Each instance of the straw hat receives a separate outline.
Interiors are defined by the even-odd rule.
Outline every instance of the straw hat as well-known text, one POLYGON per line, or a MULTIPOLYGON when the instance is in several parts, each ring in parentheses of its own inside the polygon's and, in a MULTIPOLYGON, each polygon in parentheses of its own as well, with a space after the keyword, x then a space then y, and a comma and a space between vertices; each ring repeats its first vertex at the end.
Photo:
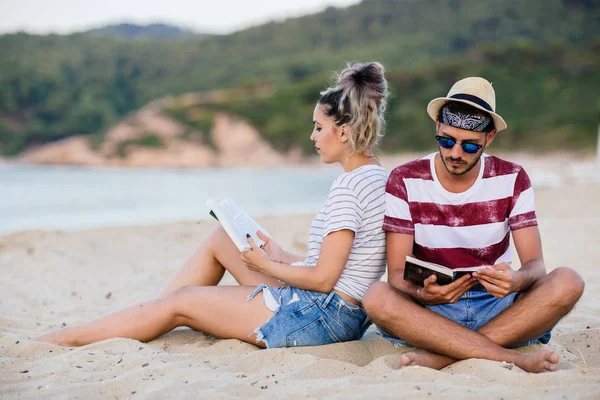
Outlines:
POLYGON ((479 77, 469 77, 456 82, 449 91, 447 97, 436 98, 429 103, 427 107, 427 111, 430 117, 435 121, 438 117, 439 111, 443 105, 450 101, 462 102, 486 112, 493 118, 496 130, 499 132, 507 128, 507 124, 500 115, 496 114, 496 105, 495 92, 490 82, 483 78, 479 77))

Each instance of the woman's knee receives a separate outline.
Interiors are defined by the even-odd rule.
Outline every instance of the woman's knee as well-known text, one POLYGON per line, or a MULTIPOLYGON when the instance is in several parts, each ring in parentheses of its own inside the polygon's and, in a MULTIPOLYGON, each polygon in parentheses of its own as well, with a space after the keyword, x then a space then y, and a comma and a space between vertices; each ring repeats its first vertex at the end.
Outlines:
MULTIPOLYGON (((187 316, 187 311, 196 287, 194 286, 182 286, 161 299, 164 303, 164 311, 180 322, 182 322, 187 316)), ((179 323, 178 325, 184 325, 183 323, 179 323)))
POLYGON ((201 250, 210 252, 215 259, 219 258, 235 249, 236 250, 235 246, 233 242, 229 236, 222 227, 220 224, 209 233, 201 245, 201 250))
POLYGON ((230 240, 228 235, 220 224, 218 224, 207 236, 205 240, 206 243, 209 243, 213 245, 219 245, 219 244, 224 242, 225 241, 230 240))

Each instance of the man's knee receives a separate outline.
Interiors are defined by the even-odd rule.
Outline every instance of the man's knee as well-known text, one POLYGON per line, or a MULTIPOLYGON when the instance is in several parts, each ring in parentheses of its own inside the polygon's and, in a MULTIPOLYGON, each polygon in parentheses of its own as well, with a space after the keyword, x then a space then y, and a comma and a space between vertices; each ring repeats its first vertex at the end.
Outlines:
POLYGON ((581 276, 578 273, 571 269, 566 267, 561 267, 552 271, 547 275, 552 289, 548 292, 553 296, 553 301, 557 306, 568 307, 573 307, 582 295, 585 287, 585 283, 581 276))
POLYGON ((390 318, 392 311, 392 296, 395 295, 393 287, 389 284, 385 282, 376 282, 369 287, 362 299, 363 306, 368 315, 375 321, 390 318))

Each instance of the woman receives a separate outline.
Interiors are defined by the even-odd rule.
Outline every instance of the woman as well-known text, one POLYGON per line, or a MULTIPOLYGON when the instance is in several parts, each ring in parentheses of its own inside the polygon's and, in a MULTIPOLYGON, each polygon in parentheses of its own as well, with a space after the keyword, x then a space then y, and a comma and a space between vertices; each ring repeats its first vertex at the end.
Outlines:
POLYGON ((272 239, 258 232, 266 243, 261 249, 249 238, 252 250, 241 254, 220 226, 204 241, 168 286, 162 297, 109 314, 94 321, 48 333, 36 340, 71 346, 77 346, 115 337, 149 341, 179 326, 186 326, 221 338, 234 338, 264 347, 309 346, 359 339, 370 322, 361 306, 361 299, 370 284, 379 280, 385 271, 385 235, 382 227, 385 208, 384 197, 387 175, 373 154, 374 148, 381 137, 384 123, 383 115, 388 95, 383 66, 378 63, 350 65, 339 74, 333 86, 322 92, 313 114, 314 129, 310 137, 322 161, 328 164, 339 162, 346 172, 334 180, 325 205, 313 221, 310 230, 308 255, 304 258, 286 252, 272 239), (226 269, 231 273, 241 286, 217 286, 226 269))

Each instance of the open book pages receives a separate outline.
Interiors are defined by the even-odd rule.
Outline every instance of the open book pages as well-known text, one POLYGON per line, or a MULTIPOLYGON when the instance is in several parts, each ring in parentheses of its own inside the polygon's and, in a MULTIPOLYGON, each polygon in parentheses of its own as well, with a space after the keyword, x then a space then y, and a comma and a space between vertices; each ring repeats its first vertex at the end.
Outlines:
POLYGON ((440 285, 444 285, 449 283, 466 273, 470 273, 489 266, 477 266, 453 269, 436 264, 423 261, 407 255, 404 270, 404 279, 409 281, 419 286, 423 286, 423 281, 434 274, 438 277, 436 282, 440 285))
POLYGON ((240 252, 248 251, 251 248, 247 241, 246 234, 250 234, 255 243, 259 246, 262 246, 266 243, 260 239, 255 233, 259 230, 271 237, 256 221, 240 208, 231 200, 227 198, 217 200, 210 198, 205 202, 211 211, 211 215, 217 219, 220 223, 240 252))

